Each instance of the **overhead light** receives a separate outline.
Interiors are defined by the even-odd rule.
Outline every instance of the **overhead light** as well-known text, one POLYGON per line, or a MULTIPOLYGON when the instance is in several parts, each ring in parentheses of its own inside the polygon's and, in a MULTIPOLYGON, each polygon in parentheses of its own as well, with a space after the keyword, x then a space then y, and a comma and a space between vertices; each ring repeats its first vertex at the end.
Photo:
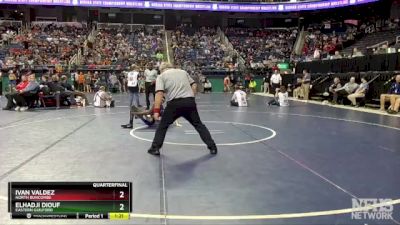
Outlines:
POLYGON ((290 0, 291 3, 293 3, 297 2, 297 0, 290 0))

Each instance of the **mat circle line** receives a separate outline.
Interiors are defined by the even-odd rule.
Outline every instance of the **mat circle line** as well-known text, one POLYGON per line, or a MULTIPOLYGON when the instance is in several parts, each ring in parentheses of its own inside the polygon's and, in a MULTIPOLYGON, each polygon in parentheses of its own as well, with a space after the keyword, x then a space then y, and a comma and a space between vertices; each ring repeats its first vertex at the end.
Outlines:
MULTIPOLYGON (((209 123, 215 123, 230 124, 248 126, 256 127, 262 129, 270 131, 272 134, 269 136, 260 139, 249 141, 238 142, 228 143, 221 143, 215 145, 219 146, 234 146, 248 144, 252 144, 262 142, 271 139, 275 137, 277 133, 273 129, 266 127, 258 125, 253 124, 236 122, 224 121, 204 121, 202 122, 209 123)), ((135 128, 130 131, 130 135, 135 138, 144 141, 148 142, 152 142, 153 140, 137 136, 134 131, 149 127, 146 125, 144 126, 140 126, 135 128)), ((170 142, 165 141, 164 144, 174 145, 185 146, 205 146, 205 144, 184 143, 170 142)))

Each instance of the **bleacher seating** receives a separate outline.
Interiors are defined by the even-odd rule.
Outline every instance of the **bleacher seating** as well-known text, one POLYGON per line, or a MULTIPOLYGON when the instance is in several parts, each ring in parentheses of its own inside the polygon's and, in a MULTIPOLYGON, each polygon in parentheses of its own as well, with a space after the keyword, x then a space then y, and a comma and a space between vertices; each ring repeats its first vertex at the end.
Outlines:
POLYGON ((342 52, 343 53, 347 55, 351 55, 354 48, 356 48, 362 52, 364 54, 368 53, 366 47, 370 46, 386 41, 388 41, 389 45, 393 44, 396 40, 396 36, 400 35, 400 29, 395 29, 397 30, 393 30, 383 31, 379 32, 366 35, 366 36, 359 40, 354 44, 344 49, 342 52))

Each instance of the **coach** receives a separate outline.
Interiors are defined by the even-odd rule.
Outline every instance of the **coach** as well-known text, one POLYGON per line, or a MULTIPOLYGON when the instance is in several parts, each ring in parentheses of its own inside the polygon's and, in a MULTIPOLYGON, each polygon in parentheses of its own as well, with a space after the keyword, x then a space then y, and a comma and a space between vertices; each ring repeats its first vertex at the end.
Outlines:
POLYGON ((180 117, 184 117, 197 131, 200 135, 201 139, 205 142, 211 154, 217 154, 217 147, 208 130, 200 119, 195 101, 194 95, 195 95, 197 86, 193 80, 186 71, 173 68, 170 63, 161 63, 160 68, 161 74, 157 77, 156 84, 156 96, 154 106, 154 120, 160 120, 160 109, 164 93, 166 96, 167 105, 164 111, 159 125, 156 131, 152 145, 148 152, 153 155, 160 155, 159 151, 163 144, 168 127, 177 119, 180 117))
POLYGON ((149 97, 151 92, 153 95, 153 100, 155 97, 155 84, 158 73, 156 69, 154 68, 152 64, 148 64, 148 68, 144 71, 145 81, 145 90, 146 106, 146 110, 149 110, 150 106, 150 102, 149 97))

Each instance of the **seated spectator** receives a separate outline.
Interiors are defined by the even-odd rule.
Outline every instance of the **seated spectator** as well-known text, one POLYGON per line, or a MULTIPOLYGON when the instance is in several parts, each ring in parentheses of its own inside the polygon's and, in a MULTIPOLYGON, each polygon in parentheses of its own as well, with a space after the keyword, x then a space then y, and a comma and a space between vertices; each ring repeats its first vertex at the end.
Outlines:
POLYGON ((353 53, 351 57, 354 57, 352 58, 356 57, 360 57, 364 56, 364 54, 356 48, 354 48, 353 51, 353 53))
POLYGON ((385 111, 385 103, 389 101, 390 101, 391 105, 390 103, 389 109, 393 108, 395 103, 396 99, 400 98, 400 74, 397 74, 395 78, 395 82, 391 85, 390 89, 389 89, 387 94, 381 94, 380 97, 380 109, 381 111, 385 111))
POLYGON ((338 103, 339 98, 340 100, 344 97, 346 97, 350 94, 354 93, 354 91, 358 88, 358 84, 355 81, 355 77, 351 77, 349 82, 344 85, 343 87, 334 89, 333 92, 334 90, 333 98, 333 102, 331 103, 335 104, 338 103))
POLYGON ((339 51, 335 51, 334 55, 330 57, 332 58, 330 59, 339 59, 343 58, 339 51))
POLYGON ((61 86, 67 91, 74 91, 74 87, 69 83, 68 84, 68 80, 67 76, 63 75, 62 77, 61 75, 61 86))
POLYGON ((52 94, 55 96, 56 100, 56 107, 59 108, 61 104, 67 101, 67 105, 76 105, 76 101, 75 97, 79 97, 83 100, 81 102, 82 106, 90 105, 89 104, 89 102, 85 94, 82 92, 72 90, 72 86, 68 84, 66 80, 66 76, 64 76, 64 80, 60 84, 59 80, 59 76, 57 75, 53 75, 52 77, 52 81, 48 84, 50 88, 52 94))
POLYGON ((15 89, 11 91, 11 92, 5 95, 5 96, 7 100, 7 105, 2 109, 5 110, 10 110, 14 108, 15 106, 14 102, 13 101, 13 97, 14 97, 12 93, 18 92, 16 93, 18 93, 26 88, 26 87, 29 83, 28 79, 27 79, 26 75, 22 75, 21 78, 21 82, 13 88, 15 89))
POLYGON ((288 92, 286 90, 285 86, 282 85, 279 90, 279 92, 275 94, 275 98, 268 102, 268 105, 285 106, 289 106, 288 96, 288 92))
POLYGON ((204 88, 204 91, 202 92, 206 93, 210 93, 212 90, 212 85, 210 81, 206 78, 205 79, 205 80, 203 84, 204 88))
POLYGON ((235 88, 236 89, 231 99, 231 106, 242 107, 246 107, 248 106, 247 101, 247 93, 242 90, 243 88, 242 86, 236 85, 235 88))
POLYGON ((293 85, 293 97, 298 98, 302 98, 304 97, 303 92, 302 84, 302 80, 301 78, 297 78, 295 83, 293 85))
POLYGON ((101 107, 99 108, 109 107, 113 107, 113 102, 112 98, 110 94, 106 92, 106 88, 103 86, 101 86, 94 96, 94 103, 93 103, 95 107, 101 107))
POLYGON ((352 106, 357 106, 356 99, 357 98, 361 98, 365 97, 366 92, 368 91, 369 85, 366 79, 365 78, 361 78, 361 83, 355 91, 354 93, 348 95, 347 97, 351 102, 352 106))
POLYGON ((390 97, 394 99, 392 99, 394 102, 393 107, 387 111, 390 114, 397 114, 399 112, 400 104, 400 98, 396 98, 395 96, 390 97))
POLYGON ((386 45, 384 45, 382 46, 377 49, 376 50, 375 52, 374 50, 374 54, 387 54, 388 50, 388 46, 386 45))
POLYGON ((338 89, 340 89, 342 87, 339 77, 335 77, 333 82, 328 89, 330 94, 332 94, 332 97, 335 93, 335 90, 338 89))
POLYGON ((46 95, 48 95, 50 92, 50 90, 48 86, 49 78, 49 76, 47 75, 43 75, 41 78, 41 80, 39 84, 40 90, 39 88, 40 92, 42 92, 46 95))
POLYGON ((17 93, 13 95, 13 99, 15 100, 16 104, 15 112, 16 111, 25 111, 29 108, 27 104, 27 98, 36 95, 39 90, 39 84, 36 82, 34 74, 30 74, 29 77, 29 82, 27 86, 22 90, 21 90, 17 93))

